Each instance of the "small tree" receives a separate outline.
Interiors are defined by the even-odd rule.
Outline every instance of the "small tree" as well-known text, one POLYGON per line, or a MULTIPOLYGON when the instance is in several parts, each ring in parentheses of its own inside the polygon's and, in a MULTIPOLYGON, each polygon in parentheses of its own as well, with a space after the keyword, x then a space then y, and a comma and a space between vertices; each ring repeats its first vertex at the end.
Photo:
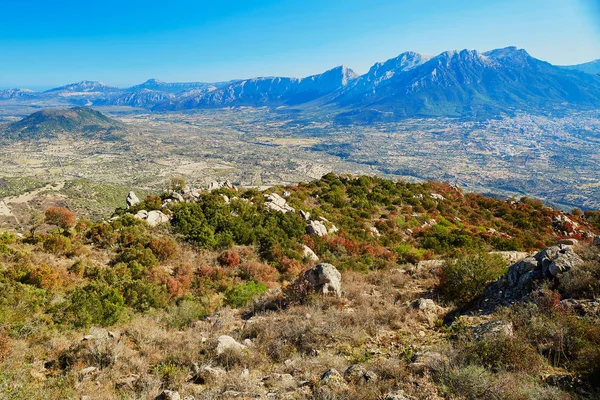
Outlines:
POLYGON ((52 207, 47 209, 45 213, 45 222, 48 224, 57 226, 62 229, 65 230, 69 229, 75 226, 76 222, 76 218, 75 214, 71 211, 64 207, 52 207))
POLYGON ((183 190, 186 186, 186 181, 184 177, 178 176, 180 177, 174 176, 169 179, 168 184, 168 188, 170 191, 179 192, 183 190))
POLYGON ((32 237, 35 238, 35 233, 38 228, 45 222, 45 218, 44 214, 40 211, 38 210, 34 210, 31 214, 29 218, 28 224, 29 226, 29 231, 32 237))

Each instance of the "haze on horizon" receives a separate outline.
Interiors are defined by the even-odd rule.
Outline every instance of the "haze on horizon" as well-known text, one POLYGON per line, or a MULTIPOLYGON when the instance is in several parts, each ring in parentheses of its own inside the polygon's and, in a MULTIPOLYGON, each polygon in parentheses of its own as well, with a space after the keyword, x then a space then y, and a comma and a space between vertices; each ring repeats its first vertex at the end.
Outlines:
POLYGON ((184 0, 168 6, 155 0, 119 2, 112 0, 88 4, 67 0, 57 4, 36 0, 3 3, 5 19, 0 26, 0 88, 17 87, 44 89, 82 80, 96 80, 117 86, 130 86, 152 78, 173 82, 198 81, 212 82, 259 76, 309 76, 343 64, 360 73, 366 72, 370 66, 407 50, 432 55, 448 50, 468 48, 482 51, 509 46, 524 48, 533 56, 559 65, 577 64, 600 58, 600 8, 595 0, 530 0, 526 2, 515 0, 490 0, 477 4, 464 0, 452 1, 434 0, 425 7, 417 0, 333 0, 325 2, 313 0, 261 1, 251 3, 239 0, 224 1, 218 5, 205 1, 184 0))

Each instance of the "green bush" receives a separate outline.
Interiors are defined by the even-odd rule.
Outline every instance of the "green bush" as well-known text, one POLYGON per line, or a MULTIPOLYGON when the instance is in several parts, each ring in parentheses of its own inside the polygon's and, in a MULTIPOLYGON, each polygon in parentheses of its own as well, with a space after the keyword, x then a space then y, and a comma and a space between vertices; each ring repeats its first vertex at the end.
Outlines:
POLYGON ((66 303, 66 307, 58 307, 54 310, 55 317, 58 322, 71 324, 76 327, 89 327, 93 325, 108 326, 115 324, 120 320, 125 308, 125 300, 118 290, 103 283, 93 282, 84 287, 75 289, 66 303))
POLYGON ((205 307, 191 296, 186 296, 180 300, 175 304, 171 305, 168 310, 167 322, 169 326, 178 329, 182 329, 189 326, 193 322, 203 317, 207 314, 205 307))
POLYGON ((501 276, 508 270, 505 261, 498 255, 491 255, 487 253, 479 253, 463 256, 446 262, 441 272, 439 289, 442 296, 446 301, 455 303, 458 305, 464 305, 478 296, 481 295, 487 284, 495 280, 501 276))
POLYGON ((264 284, 251 281, 247 283, 235 286, 233 288, 226 292, 225 302, 229 305, 235 307, 243 307, 249 304, 252 299, 268 290, 264 284))

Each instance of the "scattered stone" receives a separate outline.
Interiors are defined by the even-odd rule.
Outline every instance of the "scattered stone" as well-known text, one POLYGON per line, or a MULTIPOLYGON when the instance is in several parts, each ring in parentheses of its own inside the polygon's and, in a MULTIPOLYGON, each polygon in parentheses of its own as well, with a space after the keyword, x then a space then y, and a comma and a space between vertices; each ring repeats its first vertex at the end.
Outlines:
POLYGON ((83 378, 87 376, 91 375, 98 371, 98 368, 93 366, 90 366, 79 371, 80 377, 83 378))
POLYGON ((369 227, 369 230, 371 234, 377 237, 380 237, 381 235, 379 231, 376 227, 369 227))
POLYGON ((337 296, 341 296, 341 274, 332 264, 322 263, 306 271, 304 277, 313 287, 316 292, 325 295, 333 294, 337 296))
POLYGON ((415 398, 406 394, 404 391, 400 390, 396 391, 386 394, 384 400, 415 400, 415 398))
POLYGON ((337 370, 332 368, 332 369, 327 370, 320 378, 323 383, 328 384, 337 384, 344 383, 344 380, 342 376, 337 370))
POLYGON ((512 337, 514 335, 512 322, 508 322, 500 319, 480 324, 473 327, 473 333, 472 337, 475 341, 479 340, 486 339, 497 336, 512 337))
POLYGON ((315 254, 313 250, 308 247, 309 246, 304 245, 303 256, 303 258, 307 260, 309 262, 317 262, 319 261, 319 257, 315 254))
POLYGON ((135 384, 138 380, 140 376, 136 374, 132 374, 128 376, 120 379, 116 382, 115 386, 117 390, 134 390, 135 388, 135 384))
POLYGON ((445 200, 444 196, 441 195, 436 193, 431 193, 431 197, 436 200, 440 200, 441 201, 445 200))
POLYGON ((246 368, 244 368, 240 374, 240 377, 244 379, 245 379, 249 378, 250 374, 248 369, 246 368))
POLYGON ((447 369, 449 362, 448 358, 441 354, 436 352, 431 352, 427 351, 425 352, 417 352, 413 357, 413 362, 408 366, 412 371, 416 373, 423 373, 428 370, 435 373, 441 372, 447 369))
POLYGON ((432 299, 420 298, 411 303, 412 307, 420 310, 426 312, 436 313, 437 312, 439 308, 432 299))
POLYGON ((560 303, 563 308, 571 310, 582 316, 587 316, 600 317, 600 298, 595 298, 593 299, 563 299, 560 303))
POLYGON ((246 345, 241 344, 231 337, 227 335, 223 335, 218 338, 217 342, 217 346, 216 350, 218 355, 220 355, 229 350, 240 351, 247 349, 246 345))
POLYGON ((158 400, 181 400, 181 396, 180 395, 177 391, 165 390, 155 399, 158 400))
POLYGON ((205 384, 210 383, 225 375, 227 373, 224 369, 217 367, 213 367, 206 365, 201 367, 196 363, 192 364, 192 368, 194 375, 194 381, 199 384, 205 384))
POLYGON ((140 201, 133 191, 130 191, 127 196, 126 198, 126 202, 127 208, 128 209, 140 203, 140 201))
POLYGON ((355 364, 350 366, 345 370, 344 374, 344 378, 349 382, 356 382, 360 381, 367 372, 365 368, 357 364, 355 364))
POLYGON ((374 381, 378 379, 378 375, 371 371, 368 371, 363 367, 359 365, 355 364, 350 366, 346 369, 344 373, 344 377, 348 383, 361 383, 374 381))

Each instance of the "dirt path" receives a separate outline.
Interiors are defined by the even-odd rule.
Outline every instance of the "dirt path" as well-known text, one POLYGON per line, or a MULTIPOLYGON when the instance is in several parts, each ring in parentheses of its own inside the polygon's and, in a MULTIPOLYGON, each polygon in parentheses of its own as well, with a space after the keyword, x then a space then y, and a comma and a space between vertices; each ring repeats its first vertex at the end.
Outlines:
POLYGON ((11 196, 0 199, 0 216, 16 218, 11 209, 10 204, 20 204, 27 203, 33 200, 41 193, 48 190, 58 192, 65 186, 65 182, 59 182, 55 184, 49 184, 43 187, 23 194, 18 196, 11 196))

